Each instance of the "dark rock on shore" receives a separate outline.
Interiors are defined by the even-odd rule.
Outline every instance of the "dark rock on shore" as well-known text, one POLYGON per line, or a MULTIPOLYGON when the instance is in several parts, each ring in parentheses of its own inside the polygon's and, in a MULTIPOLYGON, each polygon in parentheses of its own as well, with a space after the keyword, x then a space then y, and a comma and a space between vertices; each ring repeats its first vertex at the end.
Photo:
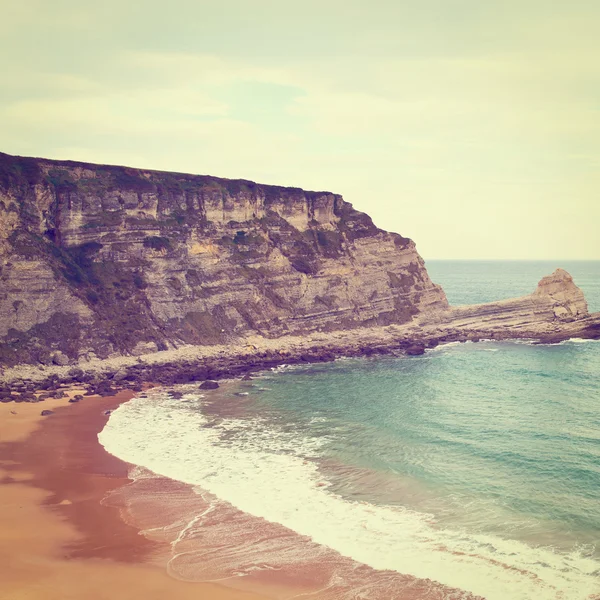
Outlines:
POLYGON ((199 389, 204 390, 211 390, 219 388, 219 384, 215 381, 213 380, 205 380, 199 387, 199 389))
POLYGON ((405 351, 408 356, 414 356, 423 355, 425 352, 425 344, 421 343, 414 343, 407 347, 405 351))
POLYGON ((122 381, 131 377, 132 377, 132 373, 131 375, 126 368, 122 368, 113 374, 112 379, 115 383, 116 382, 122 381))
POLYGON ((53 364, 60 366, 65 366, 69 364, 70 360, 68 356, 62 352, 58 351, 53 355, 52 360, 53 364))
POLYGON ((104 397, 113 396, 117 393, 116 389, 112 387, 111 383, 108 381, 101 381, 95 388, 95 394, 99 395, 104 397))
POLYGON ((40 416, 48 416, 54 414, 54 411, 46 409, 47 410, 42 410, 40 414, 42 415, 40 416))

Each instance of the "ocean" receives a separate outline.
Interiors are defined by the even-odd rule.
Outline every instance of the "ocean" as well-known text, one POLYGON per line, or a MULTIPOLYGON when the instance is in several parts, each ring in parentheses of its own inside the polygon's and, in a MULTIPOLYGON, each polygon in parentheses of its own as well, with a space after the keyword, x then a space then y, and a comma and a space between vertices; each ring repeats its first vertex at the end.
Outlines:
MULTIPOLYGON (((492 600, 600 599, 600 388, 600 342, 572 340, 555 345, 534 345, 523 342, 481 342, 440 346, 420 357, 344 359, 327 364, 280 367, 211 392, 200 393, 196 386, 182 386, 183 399, 171 399, 165 390, 154 390, 117 408, 98 438, 108 451, 131 464, 132 483, 106 502, 121 506, 124 517, 142 528, 147 536, 170 541, 169 573, 181 579, 221 582, 269 592, 274 598, 322 598, 328 600, 452 599, 482 597, 492 600)), ((433 280, 443 286, 452 305, 492 301, 531 293, 539 280, 559 266, 568 270, 586 295, 591 312, 600 310, 600 262, 537 262, 431 261, 426 264, 433 280)))

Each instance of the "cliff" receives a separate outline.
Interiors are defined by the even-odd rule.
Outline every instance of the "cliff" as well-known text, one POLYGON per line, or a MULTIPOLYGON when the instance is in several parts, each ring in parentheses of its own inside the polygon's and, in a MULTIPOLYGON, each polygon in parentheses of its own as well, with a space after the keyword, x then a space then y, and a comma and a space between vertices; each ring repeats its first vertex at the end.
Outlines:
POLYGON ((7 366, 23 363, 62 364, 121 355, 135 355, 185 346, 234 343, 252 335, 268 338, 410 322, 415 317, 435 318, 449 308, 443 290, 432 283, 412 240, 378 229, 367 216, 335 194, 264 185, 246 181, 62 161, 16 157, 0 153, 0 364, 7 366))

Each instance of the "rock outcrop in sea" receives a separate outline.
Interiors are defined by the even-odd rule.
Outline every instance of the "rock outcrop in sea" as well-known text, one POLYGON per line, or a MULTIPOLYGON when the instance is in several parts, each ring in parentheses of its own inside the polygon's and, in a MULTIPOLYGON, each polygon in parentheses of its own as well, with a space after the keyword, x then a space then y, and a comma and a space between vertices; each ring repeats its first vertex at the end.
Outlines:
MULTIPOLYGON (((293 360, 329 360, 337 356, 399 351, 417 355, 439 342, 485 339, 527 338, 551 342, 573 337, 600 337, 600 315, 589 315, 585 297, 562 268, 544 278, 530 296, 475 306, 450 307, 441 286, 432 283, 412 240, 377 228, 369 217, 335 194, 259 184, 248 181, 12 156, 0 153, 0 366, 9 367, 28 364, 64 371, 96 361, 161 354, 170 362, 172 352, 193 361, 192 355, 204 357, 203 371, 186 379, 197 380, 293 360)), ((167 377, 164 372, 139 368, 131 378, 128 365, 107 387, 117 381, 167 377)))
POLYGON ((552 274, 542 278, 533 293, 524 297, 483 304, 454 307, 434 316, 433 322, 441 317, 442 323, 449 327, 470 332, 479 331, 481 337, 496 339, 517 338, 527 338, 550 342, 563 340, 576 335, 584 337, 597 337, 600 333, 598 329, 600 315, 590 315, 583 292, 575 284, 570 274, 559 267, 552 274))

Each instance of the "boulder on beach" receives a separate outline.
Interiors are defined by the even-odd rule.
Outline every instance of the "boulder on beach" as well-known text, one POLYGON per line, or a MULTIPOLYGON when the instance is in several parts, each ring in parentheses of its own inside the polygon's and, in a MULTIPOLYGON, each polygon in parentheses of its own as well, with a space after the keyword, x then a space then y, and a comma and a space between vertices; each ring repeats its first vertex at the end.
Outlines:
POLYGON ((199 387, 199 389, 204 390, 211 390, 219 388, 219 384, 215 381, 213 380, 205 380, 199 387))
POLYGON ((77 381, 81 380, 84 376, 85 375, 83 370, 82 369, 77 367, 72 367, 68 372, 68 376, 74 380, 77 381))
POLYGON ((109 381, 103 381, 96 385, 95 390, 95 394, 105 397, 110 396, 114 396, 117 392, 112 386, 109 381))
POLYGON ((68 365, 70 361, 69 357, 62 352, 60 351, 56 351, 58 352, 55 352, 52 358, 52 362, 56 365, 60 366, 64 366, 68 365))
POLYGON ((128 371, 125 367, 121 367, 114 373, 112 378, 114 382, 125 380, 128 376, 128 371))
POLYGON ((415 356, 422 355, 425 353, 425 345, 422 343, 414 343, 407 347, 405 351, 407 355, 411 356, 415 356))
POLYGON ((46 410, 41 411, 41 416, 48 416, 54 414, 54 411, 46 409, 46 410))

